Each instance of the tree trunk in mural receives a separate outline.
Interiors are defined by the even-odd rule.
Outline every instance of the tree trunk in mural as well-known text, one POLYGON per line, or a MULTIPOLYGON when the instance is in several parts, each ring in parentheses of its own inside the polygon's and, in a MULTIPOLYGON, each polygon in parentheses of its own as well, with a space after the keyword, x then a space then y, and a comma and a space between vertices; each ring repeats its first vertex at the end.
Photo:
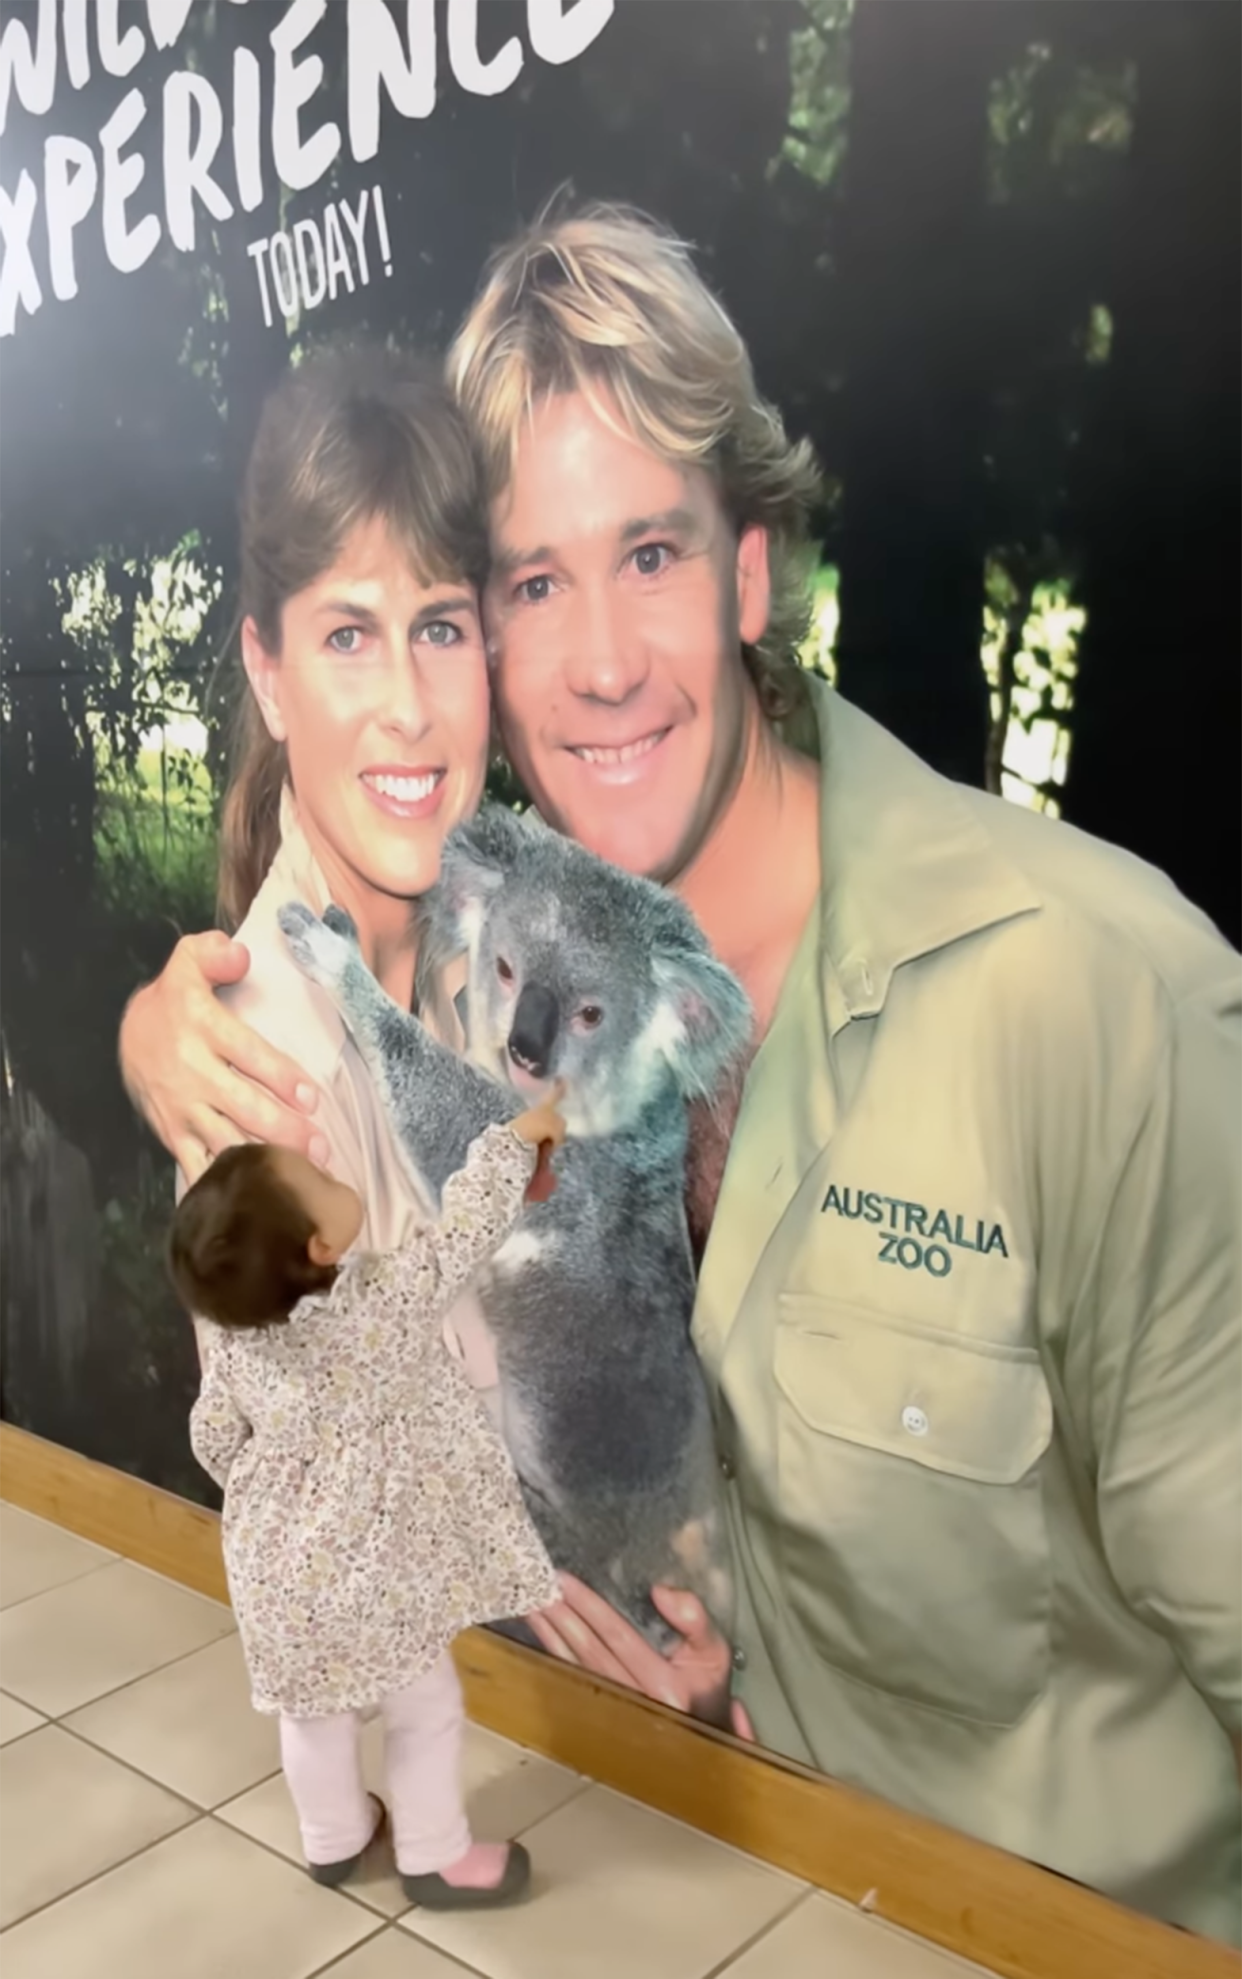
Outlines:
POLYGON ((83 1153, 63 1137, 36 1098, 14 1079, 5 1049, 0 1085, 0 1254, 5 1262, 0 1288, 0 1366, 3 1370, 5 1418, 21 1424, 36 1414, 40 1433, 54 1435, 70 1426, 79 1369, 87 1346, 98 1275, 96 1207, 89 1163, 83 1153))
POLYGON ((1145 1, 1129 11, 1139 67, 1138 111, 1128 195, 1119 235, 1115 345, 1090 458, 1094 463, 1086 521, 1084 602, 1088 611, 1064 812, 1071 820, 1160 864, 1236 943, 1242 935, 1238 839, 1238 740, 1242 719, 1238 550, 1241 532, 1239 239, 1242 235, 1237 79, 1242 56, 1242 14, 1233 6, 1209 4, 1194 9, 1194 32, 1187 32, 1186 10, 1145 1))
POLYGON ((840 265, 847 356, 839 682, 841 689, 940 770, 975 785, 984 780, 988 723, 987 693, 980 663, 982 612, 982 423, 986 386, 971 297, 983 196, 989 40, 978 5, 894 6, 883 0, 858 0, 852 42, 853 92, 840 265))

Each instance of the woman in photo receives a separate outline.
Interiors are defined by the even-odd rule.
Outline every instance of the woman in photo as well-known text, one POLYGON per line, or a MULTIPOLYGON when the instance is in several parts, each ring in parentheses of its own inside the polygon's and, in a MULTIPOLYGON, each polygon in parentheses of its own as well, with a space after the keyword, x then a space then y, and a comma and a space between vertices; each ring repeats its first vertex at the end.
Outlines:
MULTIPOLYGON (((346 910, 355 923, 364 960, 393 999, 411 1006, 417 948, 416 903, 437 880, 444 838, 479 805, 487 767, 490 725, 488 677, 477 602, 487 548, 474 463, 464 429, 436 370, 385 349, 341 348, 316 354, 288 373, 266 405, 249 462, 241 506, 241 655, 244 672, 234 767, 221 818, 219 909, 250 957, 245 978, 221 992, 235 1017, 294 1056, 318 1088, 316 1159, 361 1202, 360 1250, 397 1253, 429 1215, 416 1199, 361 1059, 328 997, 298 971, 276 922, 280 906, 298 900, 319 916, 330 903, 346 910)), ((478 1843, 455 1827, 451 1860, 432 1861, 438 1836, 418 1829, 420 1801, 413 1796, 393 1832, 399 1867, 435 1875, 462 1902, 503 1899, 524 1881, 519 1849, 478 1843)), ((460 1686, 447 1651, 423 1683, 440 1772, 457 1776, 464 1720, 460 1686)), ((194 1100, 172 1144, 183 1191, 238 1134, 212 1106, 194 1100)), ((195 1091, 195 1027, 178 1023, 165 1041, 162 1103, 176 1107, 178 1085, 195 1091)), ((472 1310, 468 1294, 444 1334, 476 1388, 495 1381, 460 1345, 472 1310)), ((369 1806, 358 1780, 352 1799, 359 1832, 336 1838, 345 1859, 366 1847, 369 1806)))

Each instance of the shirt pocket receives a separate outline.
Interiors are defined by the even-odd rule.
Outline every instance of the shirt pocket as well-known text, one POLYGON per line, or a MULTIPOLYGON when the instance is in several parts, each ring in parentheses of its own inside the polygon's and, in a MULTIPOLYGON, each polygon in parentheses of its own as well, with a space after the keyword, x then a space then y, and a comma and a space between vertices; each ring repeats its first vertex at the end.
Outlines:
POLYGON ((805 1296, 785 1295, 780 1300, 775 1366, 778 1395, 778 1564, 791 1614, 821 1659, 872 1688, 972 1721, 1005 1726, 1019 1720, 1045 1686, 1050 1654, 1051 1568, 1040 1465, 1054 1426, 1051 1399, 1036 1351, 911 1327, 871 1311, 805 1296))

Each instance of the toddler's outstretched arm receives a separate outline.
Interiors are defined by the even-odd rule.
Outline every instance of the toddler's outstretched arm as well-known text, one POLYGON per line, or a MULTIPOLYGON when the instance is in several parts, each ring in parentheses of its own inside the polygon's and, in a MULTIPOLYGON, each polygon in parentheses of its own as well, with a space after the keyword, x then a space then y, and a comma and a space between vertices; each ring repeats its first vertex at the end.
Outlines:
POLYGON ((464 1166, 450 1177, 443 1188, 440 1218, 435 1224, 419 1232, 385 1261, 421 1302, 431 1301, 439 1308, 448 1307, 472 1274, 499 1246, 519 1218, 535 1163, 535 1149, 519 1140, 507 1123, 490 1126, 472 1142, 464 1166))
POLYGON ((566 1131, 557 1107, 559 1088, 554 1098, 506 1123, 487 1127, 470 1146, 465 1163, 444 1185, 439 1222, 417 1235, 395 1255, 396 1271, 413 1288, 422 1278, 421 1297, 434 1299, 440 1308, 448 1307, 475 1270, 493 1254, 517 1221, 525 1204, 541 1142, 559 1146, 566 1131))

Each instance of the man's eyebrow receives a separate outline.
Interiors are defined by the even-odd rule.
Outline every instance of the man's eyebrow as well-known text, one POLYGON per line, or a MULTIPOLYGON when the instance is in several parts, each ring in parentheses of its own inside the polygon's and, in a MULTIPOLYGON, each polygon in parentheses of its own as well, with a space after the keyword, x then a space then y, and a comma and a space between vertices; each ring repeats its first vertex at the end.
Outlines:
POLYGON ((530 549, 493 550, 490 559, 491 575, 507 576, 526 565, 553 561, 553 552, 548 546, 540 546, 530 549))
MULTIPOLYGON (((621 527, 620 541, 627 545, 650 535, 694 533, 699 525, 692 511, 684 507, 674 507, 664 511, 631 519, 621 527)), ((508 576, 520 568, 554 561, 555 553, 548 545, 527 549, 497 549, 491 556, 492 575, 508 576)))
POLYGON ((623 527, 621 537, 623 542, 630 543, 646 536, 658 534, 684 534, 693 532, 697 526, 694 514, 686 507, 674 507, 661 512, 632 520, 623 527))
POLYGON ((427 602, 417 612, 414 623, 422 625, 444 616, 476 609, 477 601, 472 593, 458 592, 444 594, 427 602))

